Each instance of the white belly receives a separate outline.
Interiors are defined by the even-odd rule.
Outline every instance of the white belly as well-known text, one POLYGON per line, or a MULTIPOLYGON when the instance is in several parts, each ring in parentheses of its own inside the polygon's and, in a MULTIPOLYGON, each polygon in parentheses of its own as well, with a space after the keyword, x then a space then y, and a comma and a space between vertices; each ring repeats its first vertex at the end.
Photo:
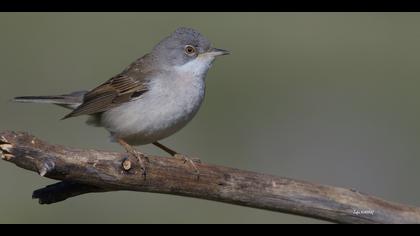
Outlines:
POLYGON ((194 116, 197 112, 204 98, 205 90, 205 83, 203 77, 187 76, 176 78, 167 78, 163 77, 154 79, 149 86, 149 91, 142 95, 138 99, 121 105, 108 111, 104 112, 101 118, 101 125, 111 132, 111 136, 122 138, 131 145, 139 145, 148 144, 165 138, 173 134, 185 126, 194 116))

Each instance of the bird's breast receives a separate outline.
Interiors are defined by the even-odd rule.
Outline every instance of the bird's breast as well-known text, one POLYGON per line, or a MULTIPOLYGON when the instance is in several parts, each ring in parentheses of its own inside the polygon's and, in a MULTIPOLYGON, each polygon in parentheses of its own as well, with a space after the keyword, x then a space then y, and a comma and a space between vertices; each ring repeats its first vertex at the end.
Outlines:
POLYGON ((204 98, 205 92, 205 84, 203 78, 197 78, 194 76, 186 74, 178 74, 174 76, 163 76, 154 78, 149 84, 149 90, 137 99, 105 112, 102 117, 102 123, 111 133, 119 137, 126 138, 128 142, 134 145, 145 144, 159 140, 169 136, 176 132, 186 125, 194 116, 197 112, 204 98))

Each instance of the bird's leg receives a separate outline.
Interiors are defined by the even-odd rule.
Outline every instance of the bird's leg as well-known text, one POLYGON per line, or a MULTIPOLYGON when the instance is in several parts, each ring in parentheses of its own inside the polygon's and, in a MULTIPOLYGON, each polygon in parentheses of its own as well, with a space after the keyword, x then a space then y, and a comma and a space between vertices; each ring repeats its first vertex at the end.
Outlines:
POLYGON ((195 163, 200 163, 202 162, 198 159, 192 159, 187 156, 183 154, 181 154, 160 143, 158 142, 154 142, 153 145, 154 145, 168 153, 172 156, 183 161, 185 165, 186 161, 187 162, 194 168, 196 174, 199 176, 200 174, 199 170, 195 163))
POLYGON ((120 138, 118 138, 117 141, 121 146, 123 146, 126 151, 129 155, 131 155, 137 159, 139 163, 143 173, 143 175, 146 175, 146 166, 144 161, 145 159, 148 163, 149 161, 148 157, 144 154, 138 151, 133 147, 127 143, 127 142, 120 138))

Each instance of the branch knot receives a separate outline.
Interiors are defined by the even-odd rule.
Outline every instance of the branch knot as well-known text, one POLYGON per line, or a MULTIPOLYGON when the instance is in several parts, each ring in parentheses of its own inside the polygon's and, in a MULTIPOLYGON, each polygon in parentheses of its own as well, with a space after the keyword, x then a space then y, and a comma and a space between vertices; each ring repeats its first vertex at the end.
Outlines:
POLYGON ((10 161, 14 156, 12 155, 12 151, 11 151, 13 147, 7 140, 4 136, 1 136, 0 139, 0 154, 1 158, 7 161, 10 161))
POLYGON ((41 162, 38 166, 38 171, 39 175, 43 177, 45 176, 53 170, 54 170, 55 166, 55 163, 51 160, 47 160, 43 162, 41 162))

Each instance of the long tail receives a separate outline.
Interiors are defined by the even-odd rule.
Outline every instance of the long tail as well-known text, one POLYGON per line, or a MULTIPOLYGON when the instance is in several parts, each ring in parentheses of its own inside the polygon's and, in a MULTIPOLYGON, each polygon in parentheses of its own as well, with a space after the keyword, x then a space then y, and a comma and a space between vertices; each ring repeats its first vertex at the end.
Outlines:
POLYGON ((16 97, 12 100, 16 102, 29 103, 41 103, 54 104, 70 109, 74 109, 78 107, 83 101, 84 95, 85 95, 87 91, 78 91, 72 93, 63 95, 47 96, 26 96, 16 97))

